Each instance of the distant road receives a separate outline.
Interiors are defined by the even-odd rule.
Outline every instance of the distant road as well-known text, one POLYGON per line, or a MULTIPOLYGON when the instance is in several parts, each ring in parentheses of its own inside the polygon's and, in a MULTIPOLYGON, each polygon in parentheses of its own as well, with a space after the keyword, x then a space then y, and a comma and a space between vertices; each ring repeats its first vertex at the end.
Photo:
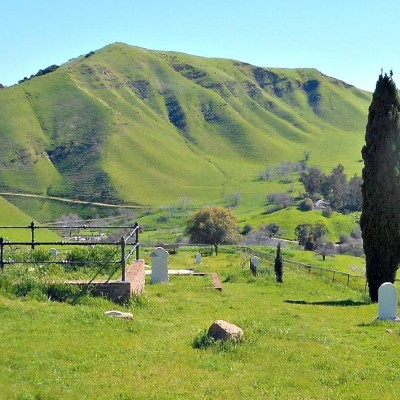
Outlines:
POLYGON ((35 198, 47 200, 51 200, 63 202, 68 203, 79 204, 99 206, 113 208, 118 208, 137 209, 142 208, 141 206, 127 205, 119 205, 103 203, 69 199, 58 197, 44 195, 32 194, 21 193, 5 192, 0 192, 0 196, 11 196, 20 197, 35 198))

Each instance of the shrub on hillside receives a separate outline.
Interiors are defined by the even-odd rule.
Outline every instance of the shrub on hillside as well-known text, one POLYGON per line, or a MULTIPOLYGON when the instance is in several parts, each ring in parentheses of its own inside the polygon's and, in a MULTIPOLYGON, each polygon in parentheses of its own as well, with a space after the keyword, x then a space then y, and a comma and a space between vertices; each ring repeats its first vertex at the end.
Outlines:
POLYGON ((283 192, 279 192, 281 193, 270 193, 267 197, 267 199, 270 204, 274 204, 280 207, 281 208, 285 208, 291 206, 295 203, 295 200, 293 196, 283 192))
POLYGON ((322 211, 322 215, 327 218, 330 218, 331 217, 333 212, 331 207, 330 206, 326 206, 322 211))
POLYGON ((302 200, 299 206, 299 209, 302 211, 309 211, 313 209, 313 202, 311 198, 306 198, 302 200))

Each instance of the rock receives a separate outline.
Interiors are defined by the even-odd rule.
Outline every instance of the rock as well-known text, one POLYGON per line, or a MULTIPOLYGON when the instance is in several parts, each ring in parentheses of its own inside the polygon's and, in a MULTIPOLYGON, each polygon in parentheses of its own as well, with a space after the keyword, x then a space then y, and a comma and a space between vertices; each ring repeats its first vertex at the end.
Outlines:
POLYGON ((243 330, 239 327, 223 320, 218 320, 214 322, 211 325, 208 330, 208 335, 212 337, 216 340, 228 340, 237 341, 241 339, 243 335, 243 330))
POLYGON ((115 310, 109 310, 111 311, 106 311, 105 314, 111 316, 119 318, 132 319, 133 319, 133 314, 128 312, 123 312, 115 310))

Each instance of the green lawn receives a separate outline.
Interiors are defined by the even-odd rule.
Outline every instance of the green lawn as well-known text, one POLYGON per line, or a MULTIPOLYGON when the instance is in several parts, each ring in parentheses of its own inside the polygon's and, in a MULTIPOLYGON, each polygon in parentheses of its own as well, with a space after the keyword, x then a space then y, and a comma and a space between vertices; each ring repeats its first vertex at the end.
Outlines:
MULTIPOLYGON (((376 304, 370 304, 363 293, 330 283, 320 277, 285 268, 283 285, 276 284, 273 276, 266 273, 254 279, 247 268, 248 259, 240 254, 224 252, 217 256, 204 257, 200 267, 193 264, 197 248, 170 255, 170 268, 196 267, 205 272, 217 271, 223 282, 223 292, 214 291, 210 276, 178 277, 172 275, 170 284, 147 284, 145 295, 125 308, 100 299, 85 299, 77 306, 51 302, 38 302, 29 298, 21 300, 4 293, 0 298, 0 334, 2 338, 0 346, 0 399, 205 399, 214 397, 249 399, 396 399, 399 395, 400 352, 398 346, 400 328, 391 322, 373 322, 378 312, 376 304), (245 340, 236 346, 216 346, 203 350, 193 349, 193 339, 216 319, 224 319, 243 327, 245 340), (135 320, 119 320, 104 316, 104 311, 117 308, 134 312, 135 320)), ((149 263, 149 251, 142 254, 149 263)))

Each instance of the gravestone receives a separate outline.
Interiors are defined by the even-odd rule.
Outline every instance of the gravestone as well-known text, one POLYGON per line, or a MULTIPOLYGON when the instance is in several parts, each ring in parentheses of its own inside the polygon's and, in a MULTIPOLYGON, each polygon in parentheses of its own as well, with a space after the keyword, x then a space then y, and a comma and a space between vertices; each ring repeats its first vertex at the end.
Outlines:
POLYGON ((152 258, 152 264, 151 283, 169 283, 168 270, 168 263, 169 253, 161 247, 157 247, 151 254, 152 258))
POLYGON ((389 282, 384 282, 379 288, 378 292, 378 296, 379 314, 378 319, 387 320, 391 320, 400 321, 397 314, 398 300, 398 293, 397 289, 395 285, 389 282))
POLYGON ((202 257, 201 253, 197 253, 196 256, 196 264, 201 264, 202 262, 202 257))
POLYGON ((52 255, 53 256, 57 258, 59 255, 59 254, 58 250, 54 248, 50 248, 50 252, 52 255))
POLYGON ((258 256, 253 256, 250 260, 250 269, 253 275, 256 276, 257 276, 258 272, 258 268, 259 266, 260 260, 258 256))

